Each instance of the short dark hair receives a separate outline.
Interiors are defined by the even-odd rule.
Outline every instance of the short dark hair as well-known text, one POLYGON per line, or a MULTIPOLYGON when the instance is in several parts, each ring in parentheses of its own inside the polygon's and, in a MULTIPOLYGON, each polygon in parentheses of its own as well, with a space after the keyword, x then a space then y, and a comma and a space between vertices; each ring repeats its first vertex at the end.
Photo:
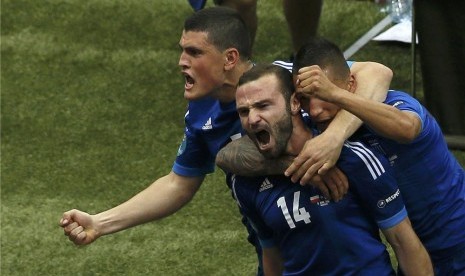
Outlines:
POLYGON ((218 49, 222 51, 229 48, 236 48, 242 58, 246 60, 250 59, 252 50, 250 35, 245 23, 237 11, 226 7, 209 7, 196 12, 188 18, 186 20, 184 24, 184 31, 205 32, 208 34, 208 40, 218 49))
POLYGON ((331 67, 332 69, 333 78, 341 80, 346 80, 350 74, 350 70, 341 50, 337 45, 322 37, 312 37, 301 47, 295 57, 293 65, 293 73, 295 74, 303 67, 314 65, 318 65, 323 69, 331 67))
POLYGON ((271 64, 260 64, 255 66, 243 74, 239 80, 238 87, 249 82, 254 81, 266 75, 275 75, 277 78, 280 86, 280 90, 287 104, 289 104, 291 96, 295 91, 293 82, 292 75, 289 70, 277 65, 271 64))

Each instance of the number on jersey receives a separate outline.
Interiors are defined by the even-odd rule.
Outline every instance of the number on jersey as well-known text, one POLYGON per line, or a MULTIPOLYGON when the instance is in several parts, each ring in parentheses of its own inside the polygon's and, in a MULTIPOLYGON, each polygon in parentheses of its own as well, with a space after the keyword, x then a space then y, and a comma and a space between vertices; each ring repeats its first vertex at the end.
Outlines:
POLYGON ((300 196, 300 191, 296 191, 295 193, 294 191, 293 208, 293 219, 289 211, 286 202, 285 197, 280 197, 277 202, 278 207, 280 207, 286 220, 288 224, 291 229, 296 227, 295 223, 300 221, 304 221, 306 224, 311 223, 310 216, 311 218, 310 213, 306 211, 304 207, 299 208, 300 196))

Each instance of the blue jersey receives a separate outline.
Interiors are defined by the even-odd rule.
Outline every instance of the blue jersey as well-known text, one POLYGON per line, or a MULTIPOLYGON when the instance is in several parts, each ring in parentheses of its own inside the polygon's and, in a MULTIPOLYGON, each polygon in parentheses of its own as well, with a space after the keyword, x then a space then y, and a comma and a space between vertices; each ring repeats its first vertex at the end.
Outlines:
POLYGON ((389 160, 394 171, 395 176, 404 199, 407 210, 414 229, 434 261, 449 257, 460 250, 465 250, 465 174, 464 170, 448 149, 439 125, 429 112, 414 98, 405 93, 397 91, 389 91, 385 103, 404 111, 414 112, 420 119, 423 126, 419 135, 413 142, 406 144, 400 144, 388 139, 382 138, 369 129, 360 139, 383 152, 389 160))
POLYGON ((172 169, 175 173, 184 176, 192 177, 205 175, 214 171, 215 165, 215 159, 219 150, 232 140, 241 137, 242 128, 240 122, 236 109, 236 105, 235 101, 225 104, 221 103, 217 100, 212 98, 201 99, 203 100, 189 101, 188 111, 185 116, 185 122, 186 126, 183 140, 179 148, 177 157, 172 169))
POLYGON ((406 218, 405 208, 395 180, 389 172, 389 163, 381 154, 370 151, 360 143, 346 142, 337 165, 349 178, 349 193, 340 201, 336 203, 328 200, 312 187, 303 187, 294 183, 284 176, 268 176, 252 178, 237 176, 232 177, 232 189, 242 212, 246 215, 257 232, 263 247, 276 246, 280 249, 284 262, 284 275, 394 275, 388 252, 379 237, 379 228, 383 229, 393 227, 406 218))

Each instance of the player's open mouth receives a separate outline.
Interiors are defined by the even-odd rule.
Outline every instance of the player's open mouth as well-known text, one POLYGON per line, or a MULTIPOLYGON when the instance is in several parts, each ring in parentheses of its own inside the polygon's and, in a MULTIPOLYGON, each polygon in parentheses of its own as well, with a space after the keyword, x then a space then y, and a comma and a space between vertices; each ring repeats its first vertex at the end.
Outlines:
POLYGON ((185 78, 185 89, 187 90, 192 88, 195 82, 195 81, 191 76, 186 73, 183 73, 183 74, 185 78))
POLYGON ((260 148, 263 149, 267 147, 268 144, 269 146, 270 141, 270 137, 271 139, 269 132, 265 130, 262 130, 257 132, 256 131, 255 135, 257 142, 260 148))

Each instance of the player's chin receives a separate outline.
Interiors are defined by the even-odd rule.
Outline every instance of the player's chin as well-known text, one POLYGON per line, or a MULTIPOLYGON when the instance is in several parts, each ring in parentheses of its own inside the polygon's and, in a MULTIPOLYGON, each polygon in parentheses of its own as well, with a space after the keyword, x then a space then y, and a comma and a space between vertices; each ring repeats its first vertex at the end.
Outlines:
POLYGON ((184 92, 184 97, 185 99, 190 101, 194 100, 198 100, 204 98, 209 95, 209 93, 204 91, 208 91, 207 89, 203 89, 199 87, 195 87, 195 86, 190 89, 185 89, 184 92))
POLYGON ((200 96, 196 93, 190 90, 185 90, 184 93, 184 98, 189 101, 197 100, 200 99, 200 96))

